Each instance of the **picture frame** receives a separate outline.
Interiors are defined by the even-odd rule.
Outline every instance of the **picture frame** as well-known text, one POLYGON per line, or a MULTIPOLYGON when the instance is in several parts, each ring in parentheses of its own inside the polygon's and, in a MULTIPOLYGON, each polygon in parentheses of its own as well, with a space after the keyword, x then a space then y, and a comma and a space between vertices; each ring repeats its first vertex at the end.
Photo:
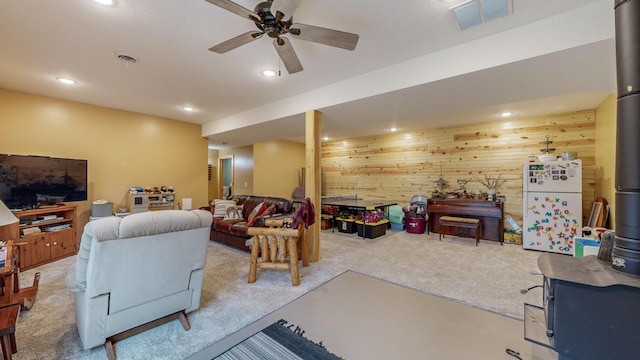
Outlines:
POLYGON ((593 201, 587 225, 588 226, 592 228, 603 225, 601 223, 603 208, 603 202, 593 201))

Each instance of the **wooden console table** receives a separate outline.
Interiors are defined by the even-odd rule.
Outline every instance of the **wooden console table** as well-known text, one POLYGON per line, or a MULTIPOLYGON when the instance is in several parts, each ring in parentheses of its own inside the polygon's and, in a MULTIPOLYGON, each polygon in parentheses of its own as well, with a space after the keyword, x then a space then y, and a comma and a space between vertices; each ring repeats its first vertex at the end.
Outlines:
MULTIPOLYGON (((431 231, 442 234, 439 218, 443 216, 465 217, 479 219, 481 223, 480 239, 496 241, 503 243, 504 235, 504 223, 503 225, 504 212, 503 203, 473 199, 429 199, 427 202, 428 224, 431 231)), ((451 229, 447 233, 447 235, 466 236, 466 233, 457 233, 451 229)))

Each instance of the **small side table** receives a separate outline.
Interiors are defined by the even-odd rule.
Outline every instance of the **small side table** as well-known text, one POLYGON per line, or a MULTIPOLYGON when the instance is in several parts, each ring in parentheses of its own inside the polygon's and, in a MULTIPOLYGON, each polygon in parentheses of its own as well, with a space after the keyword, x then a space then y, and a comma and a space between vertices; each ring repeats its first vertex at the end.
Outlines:
POLYGON ((17 346, 15 338, 15 331, 16 323, 20 309, 20 304, 15 303, 10 305, 0 306, 0 341, 4 360, 12 360, 12 354, 17 353, 17 346))

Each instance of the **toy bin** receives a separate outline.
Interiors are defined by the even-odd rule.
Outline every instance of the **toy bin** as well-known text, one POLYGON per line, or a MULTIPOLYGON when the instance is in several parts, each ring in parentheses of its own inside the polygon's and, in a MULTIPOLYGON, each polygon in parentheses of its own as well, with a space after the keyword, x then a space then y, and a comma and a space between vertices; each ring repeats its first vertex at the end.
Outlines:
POLYGON ((337 227, 339 232, 347 233, 351 234, 357 232, 357 230, 355 224, 355 220, 348 220, 341 218, 337 218, 335 219, 336 223, 336 227, 337 227))
POLYGON ((426 223, 425 218, 419 217, 415 217, 417 218, 405 218, 406 231, 409 233, 419 234, 423 234, 425 231, 425 225, 426 223))
POLYGON ((373 223, 366 223, 366 224, 361 221, 356 221, 358 236, 372 239, 386 234, 386 230, 388 226, 389 222, 388 220, 383 220, 373 223))
POLYGON ((403 222, 404 215, 405 215, 401 207, 397 205, 394 205, 389 207, 389 211, 388 212, 389 216, 389 220, 393 225, 393 223, 398 224, 402 224, 403 222))
POLYGON ((401 223, 395 223, 391 222, 391 230, 398 231, 403 231, 405 229, 405 225, 401 223))

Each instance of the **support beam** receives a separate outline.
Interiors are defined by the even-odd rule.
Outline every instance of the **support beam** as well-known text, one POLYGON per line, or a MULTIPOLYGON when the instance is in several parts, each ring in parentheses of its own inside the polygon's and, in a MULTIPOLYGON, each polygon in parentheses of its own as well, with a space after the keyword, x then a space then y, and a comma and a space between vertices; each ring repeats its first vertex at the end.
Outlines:
POLYGON ((315 226, 310 227, 306 234, 307 248, 310 252, 310 259, 313 263, 319 261, 320 255, 320 245, 321 186, 321 140, 320 136, 321 122, 321 113, 316 110, 308 110, 305 115, 305 192, 306 197, 309 197, 316 208, 315 215, 315 226))

